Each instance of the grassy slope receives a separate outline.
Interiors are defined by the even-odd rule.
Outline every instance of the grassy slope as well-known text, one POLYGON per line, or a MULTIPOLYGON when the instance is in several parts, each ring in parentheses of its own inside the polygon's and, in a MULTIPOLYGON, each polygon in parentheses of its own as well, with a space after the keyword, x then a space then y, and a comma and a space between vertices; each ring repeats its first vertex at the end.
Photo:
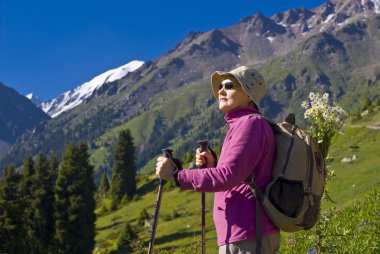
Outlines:
POLYGON ((376 183, 380 182, 380 152, 379 148, 380 140, 380 130, 376 129, 366 128, 380 122, 380 110, 358 121, 355 121, 348 125, 343 135, 339 135, 332 146, 331 152, 331 156, 335 158, 334 162, 331 164, 330 169, 336 171, 336 176, 327 184, 333 200, 337 202, 338 207, 352 204, 361 197, 364 192, 368 191, 370 187, 376 183), (357 160, 350 163, 344 163, 340 162, 343 157, 351 157, 356 154, 357 160))
MULTIPOLYGON (((168 128, 172 127, 174 123, 181 120, 181 118, 192 112, 196 108, 202 108, 207 100, 209 100, 211 95, 209 86, 203 83, 199 83, 189 87, 185 87, 181 88, 177 91, 167 91, 165 96, 160 95, 153 99, 153 101, 148 110, 127 122, 108 131, 96 140, 97 147, 90 151, 91 157, 91 162, 95 167, 95 172, 108 164, 104 162, 110 154, 113 145, 120 130, 126 128, 130 129, 135 144, 139 150, 148 145, 147 143, 153 132, 154 122, 157 116, 158 115, 162 116, 164 122, 168 128)), ((178 143, 178 140, 173 140, 169 143, 178 143)))
MULTIPOLYGON (((355 203, 362 198, 364 193, 370 189, 374 184, 380 182, 380 153, 378 149, 380 140, 380 130, 375 130, 364 127, 380 121, 380 111, 347 126, 344 134, 337 137, 331 149, 331 154, 335 159, 329 169, 336 171, 336 176, 327 184, 331 197, 337 202, 336 206, 343 207, 355 203), (350 163, 341 163, 341 158, 350 157, 355 154, 358 159, 350 163)), ((190 249, 199 254, 200 228, 200 194, 172 188, 164 191, 156 236, 155 248, 161 250, 167 250, 171 253, 187 253, 190 249), (180 215, 170 220, 174 211, 180 215)), ((137 226, 137 219, 142 209, 146 208, 149 214, 153 214, 156 197, 156 185, 157 181, 152 175, 150 180, 141 181, 139 190, 142 194, 141 199, 129 204, 114 212, 98 217, 96 225, 97 229, 96 241, 101 250, 111 247, 123 222, 127 220, 131 222, 133 226, 137 226)), ((207 253, 217 253, 216 239, 212 219, 212 194, 207 194, 207 206, 209 210, 206 214, 207 226, 207 253)), ((150 229, 149 227, 139 232, 139 238, 143 243, 144 248, 149 240, 150 229)), ((322 207, 327 208, 333 204, 327 203, 322 207)))

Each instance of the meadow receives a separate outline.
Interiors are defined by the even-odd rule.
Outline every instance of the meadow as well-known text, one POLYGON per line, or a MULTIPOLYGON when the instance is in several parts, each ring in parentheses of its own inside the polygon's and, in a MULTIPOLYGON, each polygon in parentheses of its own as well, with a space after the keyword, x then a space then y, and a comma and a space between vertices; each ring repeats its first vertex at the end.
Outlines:
MULTIPOLYGON (((335 175, 327 184, 327 189, 332 201, 324 200, 322 206, 322 213, 320 221, 311 230, 294 233, 283 233, 280 253, 380 253, 380 152, 379 148, 380 136, 379 124, 380 120, 380 111, 376 110, 359 119, 353 118, 349 119, 346 125, 344 134, 337 136, 333 143, 330 151, 333 161, 329 163, 328 170, 333 171, 335 175)), ((166 184, 164 189, 155 241, 155 253, 200 253, 201 197, 200 193, 181 191, 174 186, 166 184)), ((109 201, 105 198, 98 206, 96 228, 96 248, 93 253, 118 253, 113 250, 120 230, 124 223, 129 222, 139 237, 132 242, 132 248, 122 253, 146 253, 150 235, 151 228, 150 224, 140 225, 139 218, 141 213, 145 208, 148 214, 153 214, 156 200, 158 180, 153 174, 146 173, 138 175, 138 196, 115 211, 108 211, 109 201)), ((208 254, 217 253, 216 236, 212 219, 213 194, 207 193, 206 198, 206 246, 208 254)))

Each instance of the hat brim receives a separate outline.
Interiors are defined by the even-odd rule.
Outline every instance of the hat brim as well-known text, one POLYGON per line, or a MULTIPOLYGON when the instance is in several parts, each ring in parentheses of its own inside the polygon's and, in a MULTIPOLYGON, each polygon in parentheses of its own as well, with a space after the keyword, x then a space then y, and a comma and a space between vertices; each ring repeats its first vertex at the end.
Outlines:
POLYGON ((218 101, 219 92, 218 87, 221 82, 227 78, 232 79, 233 82, 238 82, 240 86, 241 86, 243 90, 251 99, 255 104, 258 110, 259 109, 260 109, 259 103, 253 98, 242 84, 242 81, 236 76, 233 73, 229 72, 215 71, 211 76, 211 83, 214 96, 217 101, 218 101))
POLYGON ((218 100, 218 86, 223 80, 227 78, 231 78, 235 80, 232 81, 238 82, 241 86, 241 82, 236 76, 229 72, 215 71, 211 76, 211 82, 213 93, 216 99, 218 100))

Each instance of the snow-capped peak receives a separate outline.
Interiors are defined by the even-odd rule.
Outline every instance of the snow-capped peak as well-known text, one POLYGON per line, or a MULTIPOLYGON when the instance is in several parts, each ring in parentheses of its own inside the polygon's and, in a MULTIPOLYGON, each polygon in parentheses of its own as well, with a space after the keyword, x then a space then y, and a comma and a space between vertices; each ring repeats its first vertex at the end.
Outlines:
POLYGON ((30 100, 33 98, 33 93, 30 93, 24 96, 30 100))
POLYGON ((49 101, 41 104, 41 108, 52 117, 56 117, 62 113, 72 109, 77 106, 81 104, 85 99, 91 96, 93 92, 104 84, 120 79, 125 76, 130 72, 134 71, 141 67, 144 63, 143 61, 139 61, 135 60, 117 68, 109 70, 95 77, 91 80, 81 85, 70 91, 65 92, 56 98, 49 101))
POLYGON ((25 97, 32 101, 35 105, 39 107, 43 101, 41 98, 33 93, 28 93, 30 94, 25 95, 25 97))

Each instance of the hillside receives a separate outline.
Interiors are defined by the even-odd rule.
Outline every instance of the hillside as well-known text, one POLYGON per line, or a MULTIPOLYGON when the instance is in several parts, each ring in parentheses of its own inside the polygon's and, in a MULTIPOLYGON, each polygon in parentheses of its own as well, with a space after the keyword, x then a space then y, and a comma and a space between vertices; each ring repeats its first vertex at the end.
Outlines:
MULTIPOLYGON (((331 197, 335 203, 324 201, 323 210, 333 206, 341 208, 356 204, 363 199, 363 195, 373 186, 380 183, 380 153, 378 149, 380 141, 380 130, 367 127, 380 124, 380 111, 378 107, 377 110, 359 120, 352 118, 348 122, 343 135, 338 135, 331 148, 331 156, 335 159, 329 166, 329 170, 334 170, 336 175, 328 184, 328 189, 331 197), (348 162, 341 162, 345 158, 353 158, 357 158, 348 162)), ((170 253, 186 253, 190 250, 199 253, 200 243, 200 194, 187 191, 180 191, 175 187, 166 186, 163 196, 160 213, 160 218, 156 235, 156 248, 162 251, 166 250, 170 253)), ((139 179, 139 199, 131 202, 115 212, 98 215, 96 243, 99 249, 94 253, 101 253, 106 249, 111 249, 123 222, 129 221, 139 233, 140 248, 147 248, 149 239, 150 227, 145 228, 138 226, 137 222, 140 212, 145 208, 151 215, 154 210, 158 180, 154 175, 140 174, 139 179)), ((207 253, 216 253, 216 238, 212 218, 213 194, 207 194, 206 216, 207 226, 207 253)))
POLYGON ((12 88, 6 86, 0 82, 0 158, 6 154, 10 149, 11 147, 20 136, 27 131, 32 131, 42 122, 51 118, 25 97, 12 88))

